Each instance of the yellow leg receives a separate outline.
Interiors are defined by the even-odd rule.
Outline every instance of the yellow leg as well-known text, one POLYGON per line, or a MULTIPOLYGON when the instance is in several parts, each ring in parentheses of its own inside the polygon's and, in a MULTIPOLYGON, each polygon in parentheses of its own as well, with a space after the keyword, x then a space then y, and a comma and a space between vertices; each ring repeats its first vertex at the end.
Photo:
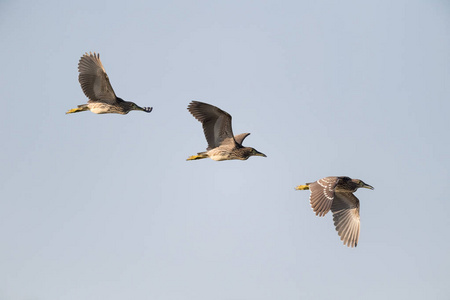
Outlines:
POLYGON ((196 160, 205 158, 209 157, 205 154, 201 154, 199 153, 198 155, 194 155, 189 157, 188 159, 187 157, 187 161, 194 160, 196 160))
POLYGON ((309 190, 309 186, 307 185, 300 185, 294 188, 297 190, 309 190))
POLYGON ((66 114, 75 113, 84 111, 89 110, 88 106, 86 105, 79 105, 77 108, 71 109, 70 110, 66 112, 66 114))
POLYGON ((74 109, 70 109, 70 110, 65 113, 67 114, 74 113, 79 111, 79 109, 75 108, 74 109))

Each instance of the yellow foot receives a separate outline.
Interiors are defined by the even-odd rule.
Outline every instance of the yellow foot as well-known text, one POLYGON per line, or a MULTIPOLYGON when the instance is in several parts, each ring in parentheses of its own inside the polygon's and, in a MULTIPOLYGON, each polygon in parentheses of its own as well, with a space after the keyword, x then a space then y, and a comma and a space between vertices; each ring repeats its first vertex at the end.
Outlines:
POLYGON ((309 186, 307 185, 300 185, 294 188, 297 190, 309 190, 309 186))
POLYGON ((187 157, 187 161, 191 160, 195 160, 207 158, 209 156, 205 154, 197 154, 199 155, 194 155, 189 157, 188 159, 187 157))
POLYGON ((80 111, 78 108, 73 108, 75 109, 70 109, 70 110, 65 113, 67 114, 74 113, 80 111))
POLYGON ((196 160, 201 158, 203 158, 198 155, 192 155, 194 156, 190 156, 188 159, 187 157, 187 161, 192 160, 196 160))
POLYGON ((86 104, 82 104, 84 105, 78 105, 78 107, 73 109, 70 109, 70 110, 66 112, 66 114, 75 113, 84 111, 89 110, 88 105, 86 104))

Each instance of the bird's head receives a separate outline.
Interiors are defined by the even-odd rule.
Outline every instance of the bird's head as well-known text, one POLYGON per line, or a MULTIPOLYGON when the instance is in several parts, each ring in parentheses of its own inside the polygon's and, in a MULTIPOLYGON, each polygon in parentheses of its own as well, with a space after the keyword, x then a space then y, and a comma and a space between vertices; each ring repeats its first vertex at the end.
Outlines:
POLYGON ((357 188, 364 188, 371 189, 373 190, 374 188, 372 186, 365 183, 361 180, 357 179, 354 179, 354 181, 357 185, 357 188))
POLYGON ((142 111, 149 113, 151 112, 153 108, 151 107, 141 107, 137 105, 134 103, 132 103, 131 110, 135 110, 142 111))
POLYGON ((260 152, 253 148, 249 147, 245 147, 242 149, 246 152, 244 152, 246 155, 245 159, 247 159, 251 156, 256 156, 267 157, 266 155, 260 152))

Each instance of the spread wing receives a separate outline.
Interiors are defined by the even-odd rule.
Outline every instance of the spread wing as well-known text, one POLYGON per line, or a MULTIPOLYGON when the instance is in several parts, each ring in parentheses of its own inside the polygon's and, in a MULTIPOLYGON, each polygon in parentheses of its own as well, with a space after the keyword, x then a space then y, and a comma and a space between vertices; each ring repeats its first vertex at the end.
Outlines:
POLYGON ((100 101, 112 104, 116 103, 116 96, 103 66, 100 60, 99 55, 95 53, 84 54, 81 58, 78 65, 79 77, 79 81, 81 85, 82 89, 84 93, 90 100, 95 101, 100 101))
POLYGON ((207 151, 222 145, 229 145, 235 148, 236 144, 233 134, 231 124, 231 115, 224 111, 212 105, 205 103, 196 101, 192 101, 188 107, 189 112, 199 121, 202 123, 205 136, 208 143, 207 151))
POLYGON ((360 225, 359 202, 358 198, 349 192, 335 192, 335 198, 331 207, 333 215, 334 224, 339 235, 344 244, 350 247, 356 247, 359 239, 360 229, 360 225))
POLYGON ((243 140, 249 135, 251 134, 249 133, 244 133, 234 136, 234 138, 237 144, 241 145, 242 147, 243 140))
POLYGON ((310 203, 313 210, 318 216, 324 216, 330 209, 332 204, 335 197, 335 193, 334 190, 336 186, 339 181, 339 177, 325 177, 313 183, 309 184, 310 192, 311 190, 310 199, 310 203))

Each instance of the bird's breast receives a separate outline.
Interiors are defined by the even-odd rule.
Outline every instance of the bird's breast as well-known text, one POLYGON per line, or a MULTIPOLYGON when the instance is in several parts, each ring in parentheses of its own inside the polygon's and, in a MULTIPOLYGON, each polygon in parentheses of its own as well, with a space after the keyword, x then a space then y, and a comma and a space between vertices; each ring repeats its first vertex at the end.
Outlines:
POLYGON ((111 112, 111 108, 110 105, 101 103, 94 103, 92 104, 88 104, 88 107, 91 112, 98 114, 102 114, 109 113, 111 112))
POLYGON ((230 153, 226 151, 222 151, 216 148, 207 152, 208 155, 211 159, 216 161, 229 160, 231 159, 230 153))

